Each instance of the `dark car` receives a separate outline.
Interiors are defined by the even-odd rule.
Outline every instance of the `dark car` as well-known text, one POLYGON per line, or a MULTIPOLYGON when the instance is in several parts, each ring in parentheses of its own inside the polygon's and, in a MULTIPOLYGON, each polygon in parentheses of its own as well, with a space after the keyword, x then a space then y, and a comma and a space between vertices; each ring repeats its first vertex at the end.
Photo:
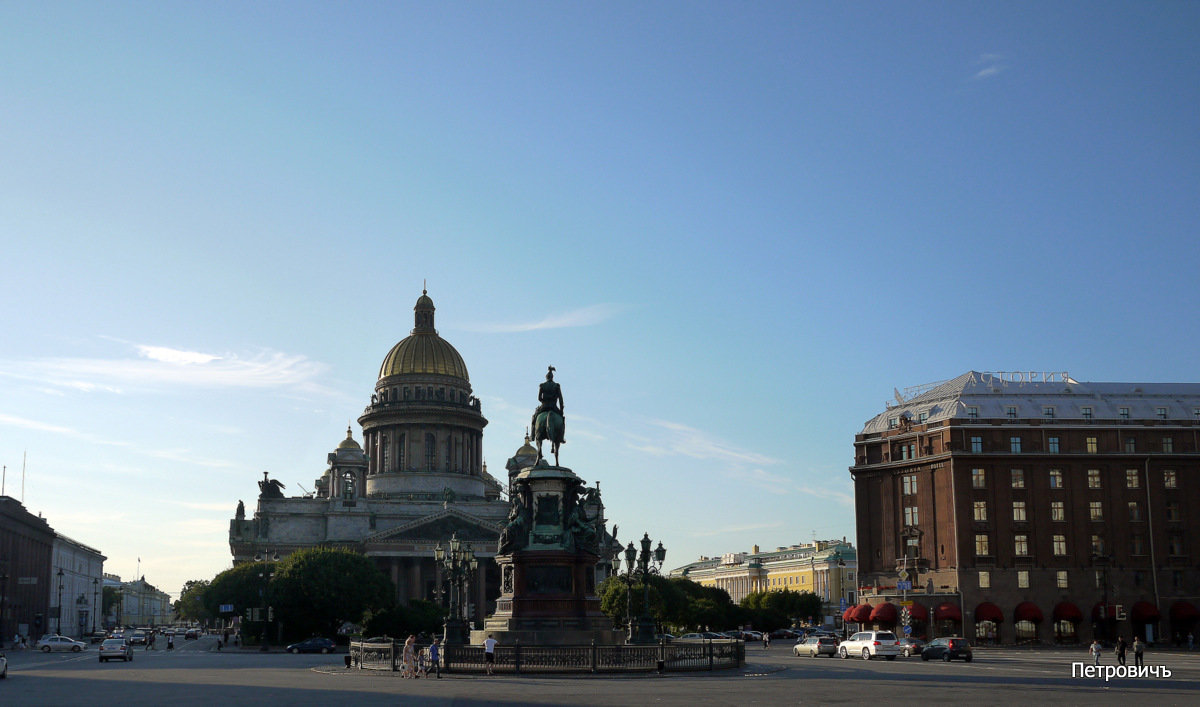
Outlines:
POLYGON ((290 653, 296 654, 301 653, 329 653, 333 651, 336 645, 334 641, 328 638, 314 637, 287 646, 286 650, 290 653))
POLYGON ((919 655, 925 646, 925 642, 917 638, 906 637, 900 639, 899 643, 901 650, 901 654, 905 657, 909 657, 913 655, 919 655))
POLYGON ((973 658, 972 651, 967 639, 959 637, 947 637, 933 640, 921 651, 922 660, 941 659, 946 662, 959 658, 971 663, 973 658))

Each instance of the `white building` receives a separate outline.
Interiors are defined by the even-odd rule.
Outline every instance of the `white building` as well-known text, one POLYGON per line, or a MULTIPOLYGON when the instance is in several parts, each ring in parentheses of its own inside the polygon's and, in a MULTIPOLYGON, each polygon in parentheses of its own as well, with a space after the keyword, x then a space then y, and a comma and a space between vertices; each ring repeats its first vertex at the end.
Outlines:
POLYGON ((50 611, 46 631, 79 638, 101 627, 100 609, 102 600, 103 564, 106 558, 97 550, 56 532, 53 544, 49 603, 50 611))

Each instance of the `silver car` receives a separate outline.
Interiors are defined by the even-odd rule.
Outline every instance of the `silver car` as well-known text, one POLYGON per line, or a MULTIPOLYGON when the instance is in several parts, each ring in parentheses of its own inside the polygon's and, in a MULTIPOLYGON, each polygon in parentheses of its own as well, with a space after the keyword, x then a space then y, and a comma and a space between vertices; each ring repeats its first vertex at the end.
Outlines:
POLYGON ((113 659, 120 659, 125 662, 132 661, 133 654, 131 646, 123 639, 107 639, 100 644, 99 651, 99 662, 106 662, 113 659))
POLYGON ((86 644, 68 637, 59 635, 50 635, 43 638, 37 642, 36 647, 43 652, 58 651, 68 651, 79 652, 86 648, 86 644))
POLYGON ((823 654, 832 657, 836 655, 838 650, 838 646, 836 638, 829 636, 814 636, 803 639, 801 639, 794 645, 793 650, 794 655, 799 656, 807 655, 814 658, 823 654))

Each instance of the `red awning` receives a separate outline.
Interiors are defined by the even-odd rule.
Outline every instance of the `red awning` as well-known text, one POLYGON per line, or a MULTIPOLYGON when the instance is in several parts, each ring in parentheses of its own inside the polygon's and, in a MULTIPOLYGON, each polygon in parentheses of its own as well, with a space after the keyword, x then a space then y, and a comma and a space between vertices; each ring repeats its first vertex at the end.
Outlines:
POLYGON ((895 605, 889 602, 883 602, 873 608, 869 618, 870 621, 885 624, 896 624, 897 613, 895 605))
POLYGON ((1186 622, 1192 620, 1200 619, 1200 611, 1193 605, 1189 602, 1181 600, 1174 603, 1169 610, 1169 614, 1172 621, 1186 622))
POLYGON ((852 616, 852 621, 855 623, 866 623, 870 618, 872 607, 867 604, 862 604, 854 607, 854 612, 852 616))
POLYGON ((1142 623, 1155 621, 1160 617, 1160 613, 1155 605, 1144 601, 1134 603, 1130 611, 1130 616, 1132 621, 1142 623))
POLYGON ((853 616, 857 607, 851 606, 846 609, 842 617, 844 622, 855 622, 853 616))
POLYGON ((929 614, 925 606, 915 602, 909 607, 910 615, 913 621, 924 623, 928 621, 929 614))
POLYGON ((976 607, 974 614, 976 622, 989 621, 999 623, 1003 623, 1003 613, 998 606, 989 602, 984 602, 976 607))
POLYGON ((943 602, 934 609, 934 617, 935 621, 949 620, 954 621, 961 622, 962 618, 961 611, 958 605, 950 602, 943 602))
POLYGON ((1083 615, 1080 609, 1072 603, 1068 602, 1061 602, 1055 606, 1052 614, 1054 621, 1066 621, 1076 623, 1082 621, 1083 615))
MULTIPOLYGON (((1102 606, 1102 603, 1098 603, 1094 605, 1091 613, 1093 622, 1101 619, 1100 615, 1102 606)), ((1106 615, 1106 619, 1115 619, 1117 614, 1117 606, 1109 603, 1106 615)))
POLYGON ((1014 612, 1014 621, 1028 621, 1036 623, 1041 623, 1044 619, 1043 613, 1033 602, 1023 602, 1015 607, 1014 612))

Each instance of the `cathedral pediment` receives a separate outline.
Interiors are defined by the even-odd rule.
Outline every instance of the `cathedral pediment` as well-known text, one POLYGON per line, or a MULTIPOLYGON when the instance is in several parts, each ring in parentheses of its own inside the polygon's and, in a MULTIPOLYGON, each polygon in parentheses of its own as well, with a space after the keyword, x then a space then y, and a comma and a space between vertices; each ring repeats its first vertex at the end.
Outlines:
POLYGON ((496 543, 501 529, 500 526, 489 521, 450 508, 387 530, 381 531, 366 538, 365 542, 370 544, 411 543, 444 543, 454 534, 460 541, 479 543, 496 543))

